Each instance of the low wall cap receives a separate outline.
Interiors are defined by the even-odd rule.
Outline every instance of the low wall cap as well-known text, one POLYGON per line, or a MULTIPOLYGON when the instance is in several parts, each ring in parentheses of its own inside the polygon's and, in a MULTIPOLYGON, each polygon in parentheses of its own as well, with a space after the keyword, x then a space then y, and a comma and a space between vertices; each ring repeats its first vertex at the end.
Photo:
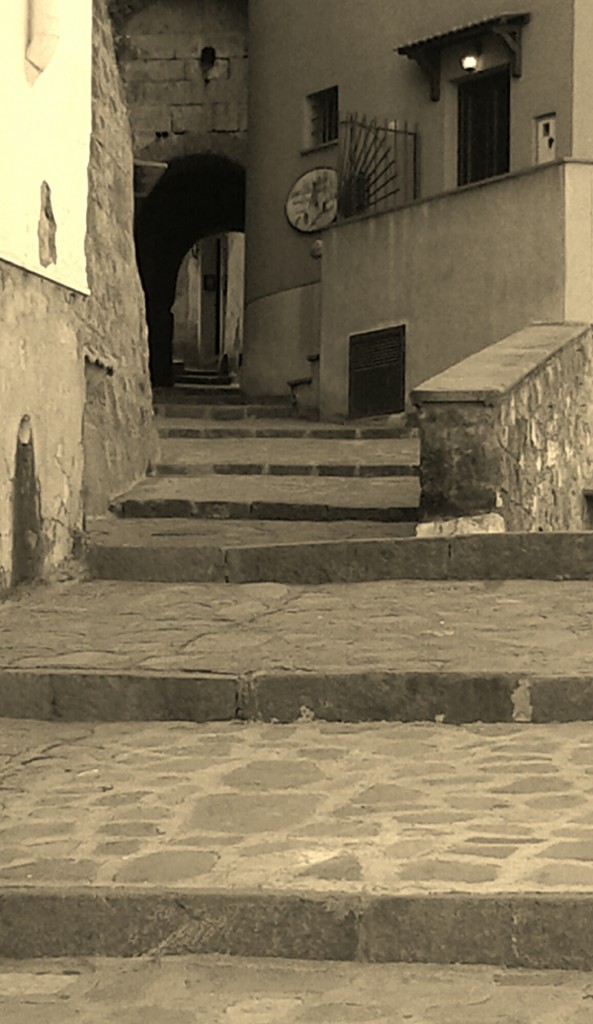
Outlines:
POLYGON ((494 405, 500 398, 533 372, 567 344, 581 337, 592 329, 589 323, 541 324, 533 324, 483 349, 424 382, 412 391, 412 401, 416 404, 431 402, 482 402, 494 405))

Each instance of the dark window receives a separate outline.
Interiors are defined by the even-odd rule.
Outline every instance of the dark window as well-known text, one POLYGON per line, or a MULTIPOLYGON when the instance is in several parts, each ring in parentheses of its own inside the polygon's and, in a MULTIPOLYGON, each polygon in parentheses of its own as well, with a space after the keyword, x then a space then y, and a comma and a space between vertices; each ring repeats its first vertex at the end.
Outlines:
POLYGON ((509 172, 510 164, 510 80, 508 67, 502 71, 480 75, 465 81, 459 85, 458 180, 459 186, 509 172))
POLYGON ((339 125, 338 104, 338 87, 335 86, 312 94, 308 98, 309 113, 310 117, 309 126, 309 143, 312 148, 337 141, 339 125))

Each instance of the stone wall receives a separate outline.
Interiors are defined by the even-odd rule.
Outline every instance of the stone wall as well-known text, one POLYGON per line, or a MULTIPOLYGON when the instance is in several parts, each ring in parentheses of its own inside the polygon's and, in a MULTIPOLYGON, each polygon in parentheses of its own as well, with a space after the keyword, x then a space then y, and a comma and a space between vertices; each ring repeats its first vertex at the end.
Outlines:
POLYGON ((593 484, 593 339, 590 325, 583 324, 533 325, 423 383, 412 395, 418 408, 421 443, 422 509, 425 517, 472 515, 497 511, 503 516, 507 531, 579 530, 588 524, 583 489, 593 484))
POLYGON ((0 262, 0 403, 3 429, 0 439, 0 590, 32 576, 46 576, 72 554, 83 527, 84 511, 105 511, 108 499, 144 475, 156 449, 148 371, 144 302, 135 263, 132 230, 133 206, 133 166, 127 116, 116 64, 105 0, 95 0, 93 43, 93 132, 89 170, 88 232, 86 245, 90 296, 82 295, 8 263, 0 262), (85 409, 87 376, 89 392, 100 381, 85 409), (19 479, 19 466, 25 466, 27 480, 19 479), (13 561, 26 569, 13 572, 13 561), (21 555, 25 546, 32 557, 21 555))
POLYGON ((155 0, 133 3, 111 0, 111 9, 118 42, 119 61, 125 85, 133 132, 135 153, 167 160, 201 151, 204 146, 196 141, 212 135, 245 135, 247 120, 247 5, 246 0, 155 0))

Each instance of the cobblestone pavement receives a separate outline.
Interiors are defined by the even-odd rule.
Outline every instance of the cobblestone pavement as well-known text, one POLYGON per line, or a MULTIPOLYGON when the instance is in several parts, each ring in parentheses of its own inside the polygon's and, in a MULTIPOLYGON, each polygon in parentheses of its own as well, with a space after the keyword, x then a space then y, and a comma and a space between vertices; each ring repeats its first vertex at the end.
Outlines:
POLYGON ((593 589, 588 582, 567 581, 439 582, 393 581, 308 587, 265 583, 236 586, 221 584, 160 584, 98 581, 59 583, 38 587, 0 605, 0 667, 163 672, 204 672, 241 674, 263 670, 428 670, 432 669, 591 675, 593 668, 593 589))
POLYGON ((3 1024, 149 1024, 405 1024, 465 1024, 476 1020, 483 1024, 589 1024, 593 1017, 593 982, 590 975, 570 972, 505 971, 479 967, 439 967, 419 965, 369 965, 226 959, 219 957, 180 957, 161 960, 43 960, 14 963, 0 960, 0 1014, 3 1024))
POLYGON ((0 830, 0 885, 156 885, 225 891, 333 892, 391 894, 467 892, 472 894, 593 891, 593 730, 590 724, 527 726, 352 725, 302 722, 292 726, 229 723, 209 725, 182 724, 84 725, 0 720, 2 823, 0 830))

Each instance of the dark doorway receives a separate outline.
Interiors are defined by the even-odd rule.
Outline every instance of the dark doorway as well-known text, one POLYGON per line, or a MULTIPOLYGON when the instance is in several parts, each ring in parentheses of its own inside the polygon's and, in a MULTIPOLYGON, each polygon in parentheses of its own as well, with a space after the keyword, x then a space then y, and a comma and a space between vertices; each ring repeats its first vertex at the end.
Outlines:
POLYGON ((136 220, 136 243, 138 263, 146 298, 152 382, 155 386, 166 387, 173 385, 173 316, 171 312, 175 299, 178 272, 186 254, 193 244, 204 238, 228 232, 244 232, 245 208, 245 169, 224 156, 204 154, 174 161, 138 210, 136 220))
POLYGON ((509 68, 489 73, 484 73, 459 84, 458 181, 460 186, 509 172, 510 163, 510 81, 509 68))

